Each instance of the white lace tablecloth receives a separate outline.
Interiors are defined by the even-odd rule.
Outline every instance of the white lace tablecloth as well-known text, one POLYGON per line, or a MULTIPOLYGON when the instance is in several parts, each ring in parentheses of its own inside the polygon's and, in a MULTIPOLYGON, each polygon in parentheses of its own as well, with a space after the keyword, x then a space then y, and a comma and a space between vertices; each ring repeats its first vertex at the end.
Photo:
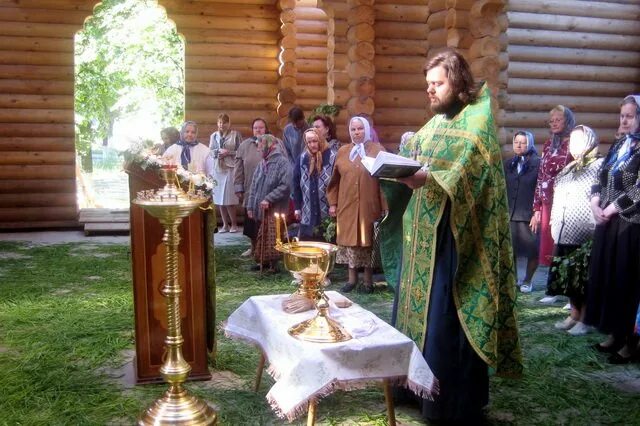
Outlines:
MULTIPOLYGON (((437 393, 438 387, 437 381, 414 342, 391 326, 370 312, 355 304, 341 310, 331 303, 330 316, 338 321, 353 337, 350 341, 339 343, 314 343, 297 340, 287 333, 290 327, 315 315, 316 310, 295 314, 286 314, 281 307, 281 303, 288 295, 252 296, 231 315, 223 326, 225 334, 230 337, 251 342, 260 347, 269 365, 268 371, 277 381, 267 394, 268 401, 279 416, 292 420, 307 411, 308 401, 326 396, 338 389, 347 390, 362 388, 385 379, 408 388, 421 397, 430 399, 437 393)), ((332 300, 345 299, 339 293, 331 291, 326 293, 332 300)))

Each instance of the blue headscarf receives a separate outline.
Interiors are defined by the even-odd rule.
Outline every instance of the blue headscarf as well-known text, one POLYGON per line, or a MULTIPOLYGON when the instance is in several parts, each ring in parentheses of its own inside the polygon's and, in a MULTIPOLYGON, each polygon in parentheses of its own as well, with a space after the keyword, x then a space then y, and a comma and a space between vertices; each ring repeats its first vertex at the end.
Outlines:
POLYGON ((188 125, 189 126, 193 126, 196 131, 196 136, 198 127, 196 122, 192 121, 185 121, 181 127, 180 134, 180 138, 178 142, 175 142, 182 147, 181 158, 181 164, 184 169, 188 169, 189 165, 191 161, 191 147, 197 146, 198 141, 189 142, 185 141, 184 137, 184 133, 188 125))
MULTIPOLYGON (((608 156, 607 165, 611 165, 611 170, 614 172, 635 152, 638 147, 638 142, 640 139, 640 132, 636 129, 634 134, 623 135, 624 139, 620 139, 611 149, 608 156)), ((636 115, 638 115, 638 111, 640 111, 640 95, 630 95, 624 98, 625 101, 632 99, 636 105, 636 115)))
POLYGON ((517 131, 514 136, 514 142, 516 137, 521 135, 525 136, 527 143, 527 149, 524 155, 520 156, 516 155, 510 162, 509 167, 511 171, 516 170, 519 163, 521 164, 521 168, 518 174, 524 174, 528 170, 528 166, 529 160, 532 154, 535 154, 537 157, 537 151, 535 147, 534 135, 529 131, 517 131))
POLYGON ((554 153, 558 151, 564 139, 569 136, 572 131, 576 125, 575 117, 573 112, 567 106, 559 105, 551 111, 554 111, 562 110, 564 115, 564 128, 560 132, 556 133, 552 133, 551 151, 554 153))

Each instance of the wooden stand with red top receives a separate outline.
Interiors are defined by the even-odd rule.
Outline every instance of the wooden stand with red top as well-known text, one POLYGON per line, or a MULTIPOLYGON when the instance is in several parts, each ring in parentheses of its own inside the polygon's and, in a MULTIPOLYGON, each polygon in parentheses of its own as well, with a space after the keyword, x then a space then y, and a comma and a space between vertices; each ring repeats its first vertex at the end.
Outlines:
MULTIPOLYGON (((132 274, 133 278, 135 325, 135 345, 136 349, 135 366, 136 383, 163 382, 159 371, 164 357, 164 340, 167 334, 165 300, 161 292, 165 275, 165 247, 162 241, 164 229, 157 219, 148 214, 139 206, 130 204, 132 274)), ((205 216, 202 211, 198 210, 183 220, 179 228, 180 237, 179 254, 179 280, 183 292, 181 296, 182 332, 184 343, 182 350, 185 359, 192 368, 189 380, 207 380, 212 377, 208 369, 207 331, 207 318, 207 268, 206 255, 208 238, 205 234, 205 216)), ((132 199, 138 191, 162 188, 164 184, 156 170, 144 170, 136 165, 127 165, 126 170, 129 176, 129 192, 132 199)))

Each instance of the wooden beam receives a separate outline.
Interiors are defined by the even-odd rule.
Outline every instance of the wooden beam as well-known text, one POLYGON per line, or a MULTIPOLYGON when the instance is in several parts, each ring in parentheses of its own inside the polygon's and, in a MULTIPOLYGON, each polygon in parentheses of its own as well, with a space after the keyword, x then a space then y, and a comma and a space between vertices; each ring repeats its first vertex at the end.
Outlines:
POLYGON ((73 137, 2 137, 0 140, 0 151, 26 151, 75 152, 75 145, 73 137))
POLYGON ((640 20, 640 10, 636 4, 625 5, 621 4, 612 5, 604 2, 593 1, 565 0, 540 0, 533 2, 529 0, 509 0, 507 3, 507 9, 511 12, 528 12, 544 14, 578 16, 585 16, 601 18, 619 19, 640 20))
POLYGON ((630 82, 636 82, 640 81, 640 68, 633 68, 602 66, 574 65, 568 64, 547 64, 527 62, 520 62, 510 61, 508 71, 510 77, 521 78, 537 78, 566 80, 567 79, 588 81, 592 82, 601 81, 630 82))
POLYGON ((44 178, 42 179, 4 179, 0 180, 0 193, 4 194, 17 193, 27 193, 36 190, 42 193, 76 193, 75 178, 59 179, 44 178))
POLYGON ((640 43, 640 37, 636 36, 609 34, 599 34, 584 32, 568 32, 544 30, 528 29, 508 28, 507 33, 510 44, 534 46, 561 47, 588 49, 606 49, 626 51, 634 51, 640 43))
POLYGON ((11 94, 17 94, 40 95, 44 96, 51 95, 73 95, 74 91, 74 85, 73 80, 60 81, 58 80, 43 80, 2 78, 0 81, 0 93, 11 94))
POLYGON ((0 165, 42 165, 65 164, 75 165, 75 152, 57 151, 43 151, 39 152, 17 151, 18 152, 4 151, 0 157, 0 165))
POLYGON ((509 20, 509 27, 570 32, 577 31, 581 32, 594 33, 633 35, 640 35, 640 26, 637 18, 630 20, 629 18, 621 19, 602 18, 578 16, 564 16, 556 14, 548 14, 517 12, 510 12, 508 16, 509 20))
POLYGON ((559 80, 553 79, 549 80, 537 78, 509 78, 509 93, 518 94, 538 95, 542 94, 553 95, 596 96, 618 96, 621 100, 626 95, 640 91, 640 83, 636 82, 607 82, 601 81, 596 84, 585 84, 584 81, 568 80, 559 80))
POLYGON ((576 49, 540 46, 526 46, 511 44, 508 48, 509 57, 511 61, 524 62, 559 63, 565 64, 588 65, 600 65, 630 67, 634 67, 640 64, 640 52, 632 51, 599 50, 591 49, 576 49))

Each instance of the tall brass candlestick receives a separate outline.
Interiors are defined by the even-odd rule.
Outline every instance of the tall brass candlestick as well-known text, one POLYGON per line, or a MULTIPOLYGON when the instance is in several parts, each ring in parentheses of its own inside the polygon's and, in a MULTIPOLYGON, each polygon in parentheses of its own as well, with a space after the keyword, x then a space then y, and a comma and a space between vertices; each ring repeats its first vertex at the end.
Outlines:
POLYGON ((217 421, 216 411, 208 404, 191 395, 182 386, 192 369, 182 356, 182 347, 184 340, 181 333, 181 321, 179 297, 182 291, 178 278, 178 250, 180 239, 178 227, 183 220, 208 199, 203 193, 185 193, 175 185, 176 175, 176 167, 166 166, 161 170, 166 183, 165 187, 157 191, 140 191, 133 202, 145 209, 148 213, 157 218, 165 228, 163 239, 166 249, 165 261, 166 271, 166 281, 162 291, 167 301, 167 335, 165 342, 167 349, 166 357, 160 371, 169 388, 164 395, 152 404, 138 421, 138 425, 215 425, 217 421))

